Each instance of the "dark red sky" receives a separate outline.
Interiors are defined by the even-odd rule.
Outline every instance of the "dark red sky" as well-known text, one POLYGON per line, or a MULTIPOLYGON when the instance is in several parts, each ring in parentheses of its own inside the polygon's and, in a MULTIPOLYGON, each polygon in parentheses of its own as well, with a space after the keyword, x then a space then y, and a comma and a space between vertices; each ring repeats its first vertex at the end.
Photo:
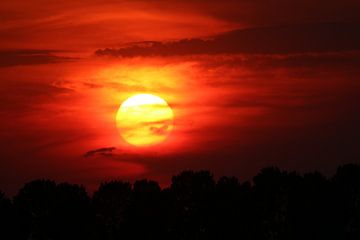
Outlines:
POLYGON ((26 181, 36 178, 47 178, 84 184, 92 190, 100 181, 114 178, 130 180, 141 178, 152 178, 166 185, 173 174, 185 169, 209 169, 217 175, 233 175, 249 180, 260 168, 271 165, 301 171, 318 170, 330 175, 339 164, 350 162, 359 163, 360 123, 360 5, 359 1, 249 0, 202 1, 198 0, 106 1, 85 0, 75 1, 5 1, 0 4, 0 189, 12 194, 26 181), (115 117, 119 105, 129 96, 139 92, 155 93, 168 101, 175 113, 175 128, 167 141, 155 147, 144 149, 129 146, 121 139, 116 128, 115 117))

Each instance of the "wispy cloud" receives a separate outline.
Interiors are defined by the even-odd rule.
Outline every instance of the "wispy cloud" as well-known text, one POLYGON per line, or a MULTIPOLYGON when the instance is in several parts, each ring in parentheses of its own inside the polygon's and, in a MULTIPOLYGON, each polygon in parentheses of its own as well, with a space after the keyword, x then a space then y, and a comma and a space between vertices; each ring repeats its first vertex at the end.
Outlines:
POLYGON ((117 149, 114 147, 103 147, 105 148, 101 148, 89 151, 84 154, 84 157, 91 157, 97 155, 101 155, 106 156, 110 154, 111 156, 111 153, 115 150, 117 149))
POLYGON ((331 23, 327 24, 318 24, 300 25, 280 27, 255 28, 251 29, 241 29, 210 37, 207 39, 194 38, 190 39, 182 39, 177 41, 167 42, 161 42, 151 41, 134 43, 118 49, 99 49, 94 53, 98 56, 130 57, 143 56, 175 56, 194 55, 205 54, 203 55, 248 53, 255 54, 285 54, 315 52, 324 52, 341 51, 360 50, 360 24, 350 24, 331 23))
POLYGON ((7 67, 21 65, 29 65, 44 64, 64 62, 68 61, 75 60, 74 58, 64 57, 55 55, 60 51, 50 50, 27 49, 19 49, 15 50, 0 50, 0 67, 7 67))

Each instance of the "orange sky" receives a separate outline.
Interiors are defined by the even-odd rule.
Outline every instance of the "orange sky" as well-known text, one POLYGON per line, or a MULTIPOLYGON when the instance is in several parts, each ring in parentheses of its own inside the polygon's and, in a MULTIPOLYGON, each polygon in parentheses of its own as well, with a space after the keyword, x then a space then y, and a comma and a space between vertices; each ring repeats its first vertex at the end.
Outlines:
POLYGON ((154 1, 58 1, 51 3, 42 0, 28 1, 13 0, 0 2, 0 147, 0 189, 13 193, 23 182, 36 178, 49 178, 85 184, 92 190, 102 180, 117 178, 129 180, 151 177, 166 186, 172 175, 184 169, 209 169, 218 175, 234 175, 246 180, 260 168, 271 165, 300 170, 318 169, 330 173, 340 163, 359 159, 358 147, 360 136, 358 107, 359 99, 360 28, 357 1, 295 1, 291 3, 283 0, 269 1, 205 1, 190 0, 154 1), (165 99, 173 109, 175 116, 174 130, 165 142, 157 146, 143 149, 130 146, 122 140, 116 128, 115 117, 119 106, 128 96, 143 92, 155 94, 165 99))

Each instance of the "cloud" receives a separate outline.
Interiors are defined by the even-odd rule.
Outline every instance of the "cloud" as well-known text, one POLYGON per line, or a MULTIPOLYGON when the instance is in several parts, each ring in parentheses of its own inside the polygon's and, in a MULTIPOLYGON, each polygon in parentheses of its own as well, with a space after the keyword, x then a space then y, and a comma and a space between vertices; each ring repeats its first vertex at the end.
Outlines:
POLYGON ((343 51, 360 50, 360 24, 327 23, 327 24, 297 25, 293 26, 240 29, 228 32, 205 39, 196 38, 190 39, 183 39, 171 42, 162 42, 150 41, 134 43, 119 49, 99 49, 94 53, 98 56, 130 57, 143 56, 176 56, 193 55, 240 54, 288 54, 295 53, 324 52, 343 51))
POLYGON ((50 50, 20 49, 18 50, 0 50, 0 67, 7 67, 21 65, 29 65, 44 64, 64 62, 74 60, 74 58, 64 57, 58 56, 54 54, 59 53, 59 51, 50 50))
POLYGON ((103 147, 105 148, 101 148, 94 150, 92 150, 87 152, 82 156, 87 157, 92 157, 96 155, 101 155, 106 156, 111 155, 111 153, 115 150, 117 149, 114 147, 103 147))
POLYGON ((358 0, 320 0, 316 1, 306 0, 225 0, 221 1, 209 0, 150 0, 123 0, 119 1, 109 0, 100 1, 96 0, 60 1, 49 3, 44 0, 34 0, 30 1, 18 0, 2 0, 0 7, 0 17, 1 21, 0 32, 0 46, 8 48, 24 48, 89 49, 94 47, 111 46, 116 46, 120 43, 131 41, 174 39, 203 36, 242 27, 256 27, 328 22, 360 22, 360 4, 358 0))
POLYGON ((331 22, 358 21, 360 16, 356 13, 359 11, 360 5, 357 0, 345 0, 341 1, 337 0, 330 1, 324 0, 313 1, 309 0, 294 0, 290 1, 286 0, 255 0, 251 1, 243 0, 233 0, 217 1, 213 0, 207 1, 187 0, 195 5, 197 3, 199 8, 203 7, 205 11, 217 18, 229 21, 237 22, 251 26, 263 26, 315 22, 331 22))

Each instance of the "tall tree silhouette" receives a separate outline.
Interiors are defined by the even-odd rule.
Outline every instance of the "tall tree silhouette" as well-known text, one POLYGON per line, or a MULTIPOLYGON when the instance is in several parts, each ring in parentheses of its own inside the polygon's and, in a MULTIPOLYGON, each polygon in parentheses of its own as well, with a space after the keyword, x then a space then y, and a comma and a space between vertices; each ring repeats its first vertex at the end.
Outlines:
POLYGON ((98 222, 103 230, 103 239, 107 239, 112 240, 124 238, 127 239, 131 234, 128 227, 128 217, 127 213, 130 203, 130 199, 132 190, 131 188, 131 184, 127 182, 117 181, 111 181, 109 182, 101 183, 99 189, 94 193, 93 198, 93 204, 94 210, 98 219, 98 222))
POLYGON ((157 182, 153 181, 145 180, 139 180, 134 183, 133 187, 133 191, 131 197, 131 201, 128 212, 130 229, 132 238, 139 239, 164 239, 166 231, 166 227, 164 202, 163 203, 161 189, 157 182))
POLYGON ((215 182, 211 173, 207 171, 201 171, 197 172, 189 171, 185 171, 172 178, 172 183, 170 188, 173 194, 173 223, 172 230, 178 239, 205 239, 211 237, 211 227, 214 221, 214 211, 213 207, 214 199, 215 182))
POLYGON ((337 224, 341 227, 340 231, 342 236, 346 236, 346 239, 360 239, 360 165, 348 164, 338 168, 337 171, 332 180, 334 185, 335 191, 335 199, 337 214, 337 224))
POLYGON ((19 223, 21 223, 21 239, 38 239, 40 240, 44 239, 55 238, 54 232, 55 225, 56 225, 54 217, 56 209, 56 184, 54 181, 44 180, 35 180, 24 185, 24 186, 14 198, 14 204, 19 214, 19 223))
POLYGON ((12 204, 9 198, 6 197, 4 193, 0 191, 0 238, 3 239, 10 239, 14 234, 14 214, 12 204))
POLYGON ((19 221, 28 223, 23 225, 21 239, 70 239, 69 240, 83 238, 90 239, 95 235, 88 230, 91 229, 93 216, 90 207, 90 200, 84 188, 77 185, 73 185, 66 183, 58 184, 57 186, 55 182, 47 180, 36 180, 25 185, 14 198, 14 204, 19 214, 19 221))
POLYGON ((292 187, 289 197, 289 207, 288 211, 289 217, 287 225, 290 225, 288 237, 292 239, 330 239, 335 236, 334 233, 333 211, 331 189, 330 183, 323 175, 318 172, 314 172, 305 174, 296 185, 292 187))
POLYGON ((70 184, 66 183, 62 183, 57 186, 55 213, 55 221, 58 227, 55 234, 57 236, 53 239, 91 239, 95 238, 95 233, 94 222, 95 218, 91 208, 90 207, 90 199, 84 187, 70 184))
POLYGON ((242 236, 242 239, 249 239, 251 233, 252 213, 251 186, 249 182, 245 182, 244 184, 240 184, 239 180, 234 177, 221 177, 217 182, 215 192, 215 211, 216 221, 213 227, 213 233, 212 237, 215 239, 230 239, 234 236, 242 236))
POLYGON ((289 207, 291 199, 291 195, 297 187, 297 183, 300 182, 299 176, 294 173, 289 173, 285 171, 280 171, 278 168, 272 167, 261 169, 260 173, 253 178, 254 186, 254 200, 255 208, 254 213, 257 218, 257 222, 259 229, 253 234, 258 234, 257 238, 262 239, 288 239, 289 223, 289 207))

